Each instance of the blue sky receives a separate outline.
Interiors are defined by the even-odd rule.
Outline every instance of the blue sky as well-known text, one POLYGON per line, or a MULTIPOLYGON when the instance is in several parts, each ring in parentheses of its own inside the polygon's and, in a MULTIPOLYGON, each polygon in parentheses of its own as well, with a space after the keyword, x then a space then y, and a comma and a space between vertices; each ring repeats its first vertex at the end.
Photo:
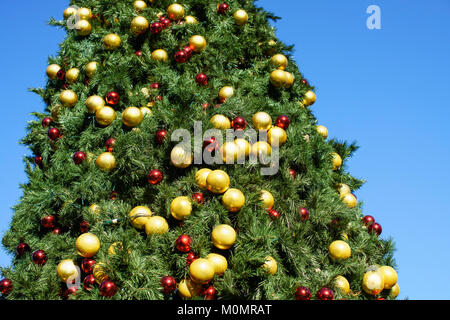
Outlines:
MULTIPOLYGON (((313 109, 320 123, 328 128, 330 136, 349 141, 356 140, 361 148, 346 165, 354 176, 367 179, 367 183, 357 193, 358 199, 364 201, 364 212, 374 216, 383 227, 382 237, 393 237, 397 247, 396 257, 401 291, 400 298, 421 299, 449 299, 450 275, 447 271, 450 260, 449 210, 450 148, 448 125, 450 104, 450 4, 449 0, 417 1, 397 0, 347 1, 340 3, 323 0, 308 1, 298 0, 261 0, 256 3, 283 18, 276 23, 278 39, 296 46, 295 59, 307 79, 315 86, 318 99, 313 109), (366 28, 367 7, 373 4, 381 8, 381 30, 370 30, 366 28)), ((26 121, 31 120, 30 112, 43 110, 44 105, 38 96, 27 92, 27 88, 46 85, 45 71, 48 56, 57 53, 58 45, 65 37, 65 33, 44 23, 52 16, 60 19, 68 1, 47 0, 26 2, 0 1, 0 12, 9 12, 0 21, 2 42, 0 87, 4 120, 0 127, 1 137, 0 233, 7 231, 12 212, 10 208, 20 197, 19 183, 26 182, 22 157, 28 151, 17 143, 25 134, 26 121)), ((8 266, 11 258, 0 249, 0 265, 8 266)))

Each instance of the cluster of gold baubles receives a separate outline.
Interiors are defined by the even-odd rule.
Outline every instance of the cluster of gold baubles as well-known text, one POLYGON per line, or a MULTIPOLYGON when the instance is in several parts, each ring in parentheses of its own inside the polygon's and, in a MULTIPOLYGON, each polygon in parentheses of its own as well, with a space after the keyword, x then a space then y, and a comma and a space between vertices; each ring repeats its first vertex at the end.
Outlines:
POLYGON ((154 216, 152 212, 148 207, 144 206, 138 206, 134 208, 129 212, 129 217, 131 225, 135 228, 139 230, 145 230, 146 235, 153 235, 157 234, 161 235, 167 233, 169 230, 169 226, 165 218, 158 216, 154 216))
POLYGON ((347 205, 347 207, 352 208, 356 207, 357 203, 357 199, 356 198, 352 193, 350 188, 347 184, 341 183, 337 185, 337 190, 341 199, 343 203, 347 205))
POLYGON ((295 78, 292 73, 285 71, 288 65, 288 61, 287 57, 282 54, 275 54, 270 61, 271 65, 276 68, 270 75, 270 81, 273 86, 277 88, 290 88, 294 84, 295 78))
POLYGON ((86 36, 90 34, 92 30, 92 27, 89 21, 92 17, 92 13, 91 9, 83 7, 78 9, 78 10, 74 7, 68 7, 64 12, 64 18, 67 19, 75 15, 76 19, 75 28, 76 31, 79 36, 86 36))

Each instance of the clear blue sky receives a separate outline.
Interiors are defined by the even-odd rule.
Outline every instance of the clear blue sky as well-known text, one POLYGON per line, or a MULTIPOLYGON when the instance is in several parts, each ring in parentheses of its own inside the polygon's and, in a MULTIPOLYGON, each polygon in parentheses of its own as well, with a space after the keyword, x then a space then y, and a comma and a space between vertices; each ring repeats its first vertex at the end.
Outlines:
MULTIPOLYGON (((356 196, 365 202, 364 213, 373 215, 383 226, 382 237, 393 237, 397 247, 396 258, 399 272, 400 298, 421 299, 449 299, 450 275, 448 268, 450 261, 450 211, 448 202, 450 194, 450 138, 448 122, 450 118, 450 4, 449 0, 417 1, 398 0, 346 1, 261 0, 257 4, 283 18, 276 24, 278 38, 296 47, 295 59, 306 77, 317 89, 318 102, 312 107, 320 123, 327 127, 331 136, 350 141, 357 140, 361 148, 347 164, 351 173, 368 181, 356 196), (382 30, 367 30, 366 25, 366 9, 373 3, 381 8, 382 30)), ((0 1, 0 12, 9 12, 0 19, 2 40, 0 90, 3 120, 0 127, 1 137, 0 234, 7 229, 12 213, 10 208, 20 197, 19 183, 26 182, 22 157, 28 151, 17 143, 25 134, 26 121, 31 120, 30 112, 44 109, 44 105, 39 97, 26 91, 28 87, 44 86, 47 56, 57 54, 58 44, 66 37, 63 31, 44 24, 51 16, 60 18, 68 0, 20 1, 0 1)), ((1 249, 0 254, 0 265, 7 266, 11 258, 1 249)))

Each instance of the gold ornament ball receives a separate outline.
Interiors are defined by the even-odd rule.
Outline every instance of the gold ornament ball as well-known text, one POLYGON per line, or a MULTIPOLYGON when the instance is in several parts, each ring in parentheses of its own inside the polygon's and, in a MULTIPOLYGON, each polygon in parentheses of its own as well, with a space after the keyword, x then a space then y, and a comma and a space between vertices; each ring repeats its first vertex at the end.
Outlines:
POLYGON ((244 139, 240 138, 239 138, 234 141, 238 149, 237 156, 238 159, 244 159, 249 156, 250 152, 250 145, 248 141, 244 139))
POLYGON ((135 127, 139 125, 142 121, 144 117, 144 116, 140 109, 136 107, 128 107, 123 111, 122 116, 122 120, 124 124, 128 127, 135 127))
POLYGON ((206 181, 207 177, 212 171, 213 170, 206 168, 202 168, 204 169, 200 169, 195 175, 195 180, 199 188, 203 190, 207 190, 207 185, 206 181))
POLYGON ((169 6, 167 10, 167 14, 170 20, 180 20, 184 17, 185 13, 184 7, 182 5, 175 3, 169 6))
POLYGON ((191 278, 187 278, 180 281, 178 285, 178 293, 182 298, 186 298, 188 299, 192 298, 201 294, 202 289, 202 285, 194 282, 191 278))
POLYGON ((51 80, 55 80, 57 77, 58 72, 62 69, 61 68, 59 65, 55 64, 52 64, 48 66, 46 70, 47 75, 51 80))
POLYGON ((316 125, 316 130, 319 135, 326 139, 328 136, 328 131, 326 127, 322 125, 318 125, 317 127, 316 125))
POLYGON ((335 152, 332 153, 332 158, 333 170, 337 170, 341 167, 342 163, 342 159, 339 154, 338 154, 335 152))
POLYGON ((80 70, 77 68, 70 68, 66 73, 65 77, 67 81, 67 83, 71 84, 77 81, 80 74, 80 70))
POLYGON ((378 272, 382 275, 384 282, 384 289, 390 289, 396 285, 397 283, 398 277, 397 273, 392 267, 388 266, 383 266, 378 269, 378 272))
POLYGON ((329 246, 329 254, 332 260, 343 260, 348 259, 351 255, 351 249, 347 242, 346 242, 342 240, 337 240, 332 242, 329 246))
POLYGON ((355 196, 353 194, 349 193, 342 197, 342 201, 350 208, 354 208, 357 204, 357 200, 355 196))
POLYGON ((199 259, 194 260, 191 264, 189 268, 189 274, 191 279, 195 282, 200 284, 204 284, 208 282, 213 279, 215 274, 215 270, 213 264, 208 260, 203 258, 199 258, 199 259))
POLYGON ((99 205, 94 203, 95 204, 92 204, 89 208, 90 212, 95 215, 99 214, 101 211, 101 209, 99 205))
POLYGON ((97 284, 101 284, 104 281, 108 279, 108 275, 105 272, 105 267, 104 269, 105 264, 103 262, 99 262, 95 264, 93 270, 93 275, 97 284))
POLYGON ((272 194, 268 191, 266 190, 261 190, 260 197, 260 199, 262 203, 262 207, 267 210, 269 210, 273 208, 274 204, 274 198, 272 194))
POLYGON ((161 49, 157 49, 152 52, 151 56, 153 60, 163 62, 167 62, 168 60, 168 54, 165 50, 161 49))
POLYGON ((185 19, 185 23, 188 24, 197 24, 198 22, 198 20, 193 16, 186 16, 185 19))
POLYGON ((271 146, 281 146, 285 143, 287 139, 287 135, 285 130, 279 127, 275 126, 268 131, 267 135, 267 139, 271 146))
POLYGON ((87 112, 90 113, 96 113, 96 111, 104 107, 105 106, 105 102, 103 98, 97 95, 93 95, 88 98, 85 103, 86 104, 87 112))
POLYGON ((247 13, 245 10, 239 9, 233 15, 235 21, 237 25, 241 26, 245 25, 248 21, 249 18, 247 13))
POLYGON ((272 66, 280 70, 285 70, 285 69, 288 65, 288 59, 285 55, 281 54, 276 54, 271 58, 270 62, 272 66))
POLYGON ((304 106, 308 106, 313 105, 316 101, 316 94, 312 91, 310 90, 305 93, 304 100, 303 99, 302 103, 304 106))
POLYGON ((207 44, 207 43, 204 37, 200 35, 193 35, 189 40, 189 44, 191 48, 194 52, 200 52, 204 50, 206 48, 207 44))
POLYGON ((78 271, 72 259, 65 259, 67 260, 63 260, 58 264, 57 269, 57 274, 61 281, 65 282, 70 278, 71 278, 75 279, 78 275, 78 271))
POLYGON ((65 20, 66 19, 67 19, 73 15, 77 14, 77 10, 78 11, 75 7, 69 6, 71 7, 66 8, 63 14, 65 20))
POLYGON ((287 72, 277 69, 278 70, 274 70, 270 75, 270 81, 273 86, 277 88, 285 87, 289 80, 288 77, 287 72))
POLYGON ((347 184, 341 183, 337 185, 337 189, 339 193, 341 198, 342 198, 346 195, 352 192, 351 191, 350 187, 347 184))
POLYGON ((87 20, 92 18, 92 13, 91 9, 83 7, 78 10, 77 14, 79 18, 79 19, 83 20, 87 20))
POLYGON ((108 255, 112 256, 115 255, 116 255, 116 250, 120 251, 123 250, 123 243, 121 242, 114 242, 113 245, 112 243, 108 249, 108 255))
POLYGON ((169 229, 169 226, 165 218, 158 216, 154 216, 150 218, 149 218, 145 225, 145 231, 147 235, 153 234, 157 234, 161 235, 167 233, 169 229))
POLYGON ((211 253, 205 258, 213 265, 215 274, 219 275, 223 275, 226 270, 227 270, 228 264, 226 258, 222 255, 214 253, 211 253))
POLYGON ((251 152, 254 156, 259 157, 263 157, 272 155, 271 154, 272 149, 271 147, 267 142, 263 141, 259 141, 252 145, 251 152))
POLYGON ((217 226, 213 229, 211 238, 214 246, 219 249, 224 250, 231 248, 234 244, 236 240, 236 233, 234 229, 229 225, 223 224, 217 226))
POLYGON ((192 204, 190 198, 183 196, 181 196, 176 198, 171 202, 170 209, 171 215, 177 220, 181 221, 185 219, 191 215, 192 211, 192 204))
POLYGON ((65 90, 60 93, 59 99, 62 104, 67 107, 74 107, 78 100, 78 96, 77 95, 74 91, 70 90, 65 90))
POLYGON ((89 62, 86 66, 86 75, 90 78, 92 78, 94 75, 98 67, 98 63, 94 61, 93 62, 89 62))
POLYGON ((79 20, 75 25, 75 29, 78 35, 81 36, 86 36, 90 34, 92 30, 92 27, 88 20, 79 20))
POLYGON ((77 238, 76 243, 76 247, 79 255, 86 258, 92 257, 99 251, 100 247, 100 241, 97 236, 91 233, 84 233, 77 238))
POLYGON ((141 11, 148 7, 147 6, 146 2, 141 0, 138 0, 133 3, 133 7, 138 11, 141 11))
POLYGON ((113 122, 116 118, 116 113, 114 109, 108 106, 105 106, 98 109, 97 108, 96 115, 96 120, 99 125, 104 126, 108 126, 113 123, 113 122))
POLYGON ((273 257, 269 256, 267 256, 265 261, 264 265, 263 265, 265 269, 269 274, 274 275, 277 271, 277 263, 276 261, 273 257))
POLYGON ((171 156, 171 162, 175 167, 180 168, 185 168, 189 167, 192 163, 193 159, 193 155, 189 152, 188 151, 186 147, 182 146, 176 146, 172 149, 171 153, 170 158, 171 156))
POLYGON ((383 276, 377 271, 369 271, 364 274, 363 279, 362 287, 365 292, 370 295, 376 295, 380 293, 384 288, 384 283, 383 276))
POLYGON ((150 108, 143 106, 145 107, 140 107, 140 109, 145 119, 146 116, 152 116, 153 114, 152 110, 150 108))
POLYGON ((116 34, 109 34, 104 37, 104 45, 106 50, 114 50, 120 47, 122 41, 120 37, 116 34))
POLYGON ((272 39, 267 42, 268 49, 265 53, 267 56, 271 56, 276 52, 277 48, 277 46, 276 48, 277 43, 276 41, 272 39))
POLYGON ((225 100, 233 96, 234 94, 234 88, 230 86, 224 86, 226 87, 222 87, 219 92, 219 97, 221 100, 225 100))
POLYGON ((286 72, 287 81, 284 87, 288 89, 288 88, 292 87, 293 83, 294 85, 295 79, 295 78, 293 74, 289 72, 286 72))
POLYGON ((339 290, 340 290, 341 293, 345 295, 349 293, 350 291, 350 285, 348 281, 345 277, 338 275, 334 280, 334 287, 339 290))
POLYGON ((131 225, 135 228, 139 230, 145 229, 144 228, 146 224, 152 216, 153 214, 149 208, 145 206, 138 206, 134 208, 129 212, 129 217, 131 225))
POLYGON ((394 298, 396 298, 399 294, 400 288, 399 290, 399 286, 400 285, 396 284, 390 289, 389 295, 394 298))
POLYGON ((109 152, 104 152, 98 156, 96 160, 96 164, 101 170, 105 171, 109 171, 113 170, 116 166, 116 160, 113 154, 109 152))
POLYGON ((215 114, 210 120, 214 128, 221 130, 225 130, 231 128, 231 122, 229 118, 221 114, 215 114))
POLYGON ((149 23, 148 21, 145 17, 141 16, 137 16, 132 20, 130 30, 134 35, 140 35, 147 31, 149 28, 149 23))
POLYGON ((211 192, 215 193, 216 194, 221 194, 227 191, 229 187, 230 183, 230 178, 227 173, 221 170, 215 170, 211 172, 207 175, 206 181, 207 189, 211 192))
POLYGON ((234 164, 236 161, 239 152, 239 148, 235 143, 233 140, 232 142, 228 142, 224 143, 220 149, 220 153, 222 156, 223 162, 227 164, 234 164))
POLYGON ((268 113, 264 112, 256 112, 252 117, 252 122, 256 130, 268 130, 271 128, 272 124, 272 119, 271 117, 268 113))
POLYGON ((234 213, 235 212, 239 211, 245 204, 245 197, 243 193, 239 190, 238 189, 230 188, 223 194, 222 199, 222 203, 227 210, 234 213))

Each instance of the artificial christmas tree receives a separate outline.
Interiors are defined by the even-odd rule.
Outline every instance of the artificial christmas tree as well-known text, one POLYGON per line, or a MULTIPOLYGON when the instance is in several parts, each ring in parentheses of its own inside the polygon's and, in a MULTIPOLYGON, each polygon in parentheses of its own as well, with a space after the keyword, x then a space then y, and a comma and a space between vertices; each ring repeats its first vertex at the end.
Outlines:
POLYGON ((175 3, 165 0, 74 0, 64 14, 64 20, 51 20, 51 25, 66 27, 68 34, 58 55, 49 59, 48 83, 45 89, 33 89, 48 105, 28 127, 29 133, 23 141, 34 154, 25 159, 29 182, 22 186, 24 194, 15 211, 10 230, 3 237, 4 248, 15 254, 12 268, 2 268, 1 294, 9 299, 316 299, 394 299, 398 294, 397 274, 393 268, 392 242, 380 239, 381 225, 364 216, 353 193, 364 183, 345 171, 345 162, 357 149, 356 145, 328 139, 326 128, 319 131, 311 107, 316 101, 316 94, 291 57, 292 48, 277 40, 268 20, 277 18, 254 5, 254 0, 230 0, 225 3, 208 0, 186 0, 175 3), (203 126, 198 143, 177 144, 178 129, 185 129, 194 136, 198 122, 203 126), (258 131, 259 139, 243 136, 227 141, 222 137, 227 129, 245 134, 258 131), (198 154, 216 154, 215 162, 198 161, 198 154), (279 161, 268 164, 262 160, 271 157, 279 161), (213 127, 215 135, 202 134, 213 127), (276 169, 265 175, 262 168, 276 169))

